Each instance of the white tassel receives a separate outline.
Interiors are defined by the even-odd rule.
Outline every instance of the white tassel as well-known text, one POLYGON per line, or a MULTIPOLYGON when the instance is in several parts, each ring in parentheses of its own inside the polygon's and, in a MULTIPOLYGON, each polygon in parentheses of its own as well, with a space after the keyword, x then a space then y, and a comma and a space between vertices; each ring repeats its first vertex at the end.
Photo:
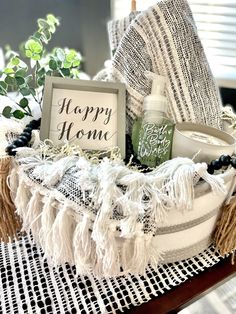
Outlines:
POLYGON ((16 193, 19 186, 19 181, 18 170, 16 165, 15 164, 13 168, 12 166, 10 173, 7 178, 7 184, 10 191, 11 197, 13 201, 14 201, 16 197, 16 193))
POLYGON ((147 266, 149 264, 157 266, 160 261, 161 257, 161 252, 157 248, 153 246, 153 241, 154 237, 150 234, 145 234, 141 231, 136 233, 136 236, 128 241, 126 241, 122 251, 122 266, 124 273, 131 272, 134 274, 144 274, 147 266))
POLYGON ((45 185, 49 187, 52 187, 56 185, 62 178, 68 169, 75 165, 77 161, 77 157, 75 156, 69 156, 56 161, 53 162, 53 163, 48 169, 45 174, 46 175, 44 180, 43 183, 45 185))
POLYGON ((42 205, 42 196, 41 196, 39 188, 36 188, 34 191, 30 200, 27 207, 27 210, 24 217, 23 218, 23 227, 28 233, 30 229, 36 241, 39 241, 39 235, 41 227, 41 223, 42 205))
POLYGON ((213 192, 214 193, 218 194, 218 193, 222 194, 226 194, 227 192, 227 190, 223 178, 219 176, 209 174, 207 171, 207 164, 205 163, 199 163, 194 165, 195 170, 199 175, 199 176, 207 182, 210 186, 213 192))
POLYGON ((53 256, 52 257, 56 264, 61 264, 67 262, 74 264, 73 247, 72 245, 73 241, 73 235, 75 227, 75 218, 73 217, 73 213, 70 207, 65 203, 62 208, 58 210, 52 229, 53 256))
POLYGON ((81 247, 83 251, 83 255, 84 254, 90 257, 92 248, 91 239, 92 241, 91 237, 92 223, 89 217, 85 214, 84 214, 81 221, 79 223, 78 222, 76 227, 77 233, 77 235, 80 240, 81 244, 81 247))
POLYGON ((92 227, 90 218, 86 215, 82 216, 84 217, 80 217, 82 221, 77 221, 77 224, 74 232, 73 239, 74 260, 76 267, 77 273, 80 274, 88 274, 94 269, 96 261, 95 253, 96 251, 95 244, 91 237, 91 229, 92 227))
POLYGON ((119 274, 120 272, 121 263, 120 259, 120 255, 117 243, 115 236, 116 232, 116 227, 114 223, 109 225, 109 229, 107 233, 107 237, 106 244, 104 241, 105 247, 103 258, 103 268, 102 266, 103 273, 107 276, 115 276, 119 274))
MULTIPOLYGON (((105 158, 100 165, 98 173, 99 187, 99 198, 97 202, 100 206, 93 225, 92 237, 96 244, 96 250, 98 261, 103 261, 103 265, 102 268, 104 273, 108 273, 109 271, 112 273, 119 271, 119 254, 117 246, 116 235, 116 220, 114 225, 114 222, 112 219, 113 213, 116 206, 116 202, 117 198, 121 195, 120 191, 116 184, 121 171, 122 171, 122 167, 111 162, 106 158, 105 158)), ((99 269, 99 265, 97 265, 97 269, 99 269)))
POLYGON ((142 232, 135 237, 135 238, 134 241, 133 249, 133 253, 130 262, 130 269, 132 269, 132 273, 140 274, 144 274, 149 261, 149 253, 147 249, 148 248, 150 247, 150 234, 147 240, 142 232))
POLYGON ((118 200, 119 203, 122 209, 122 213, 126 218, 122 220, 120 225, 121 231, 121 237, 132 237, 136 231, 137 227, 136 228, 139 216, 144 214, 145 208, 143 200, 146 181, 143 173, 136 172, 132 173, 122 177, 118 182, 126 187, 126 191, 118 200))
POLYGON ((195 173, 194 164, 189 163, 185 163, 178 166, 174 171, 164 186, 164 191, 173 202, 173 204, 177 210, 193 210, 194 190, 193 180, 195 173))
POLYGON ((32 130, 32 134, 31 141, 32 144, 31 145, 33 149, 37 149, 39 146, 41 142, 39 134, 39 131, 37 130, 32 130))
MULTIPOLYGON (((23 178, 20 177, 19 181, 19 185, 17 190, 16 195, 14 202, 16 209, 17 214, 22 218, 24 218, 26 215, 27 210, 27 206, 32 194, 31 195, 30 189, 26 184, 23 178)), ((10 184, 11 186, 11 181, 10 184)))
POLYGON ((89 191, 89 196, 94 199, 93 200, 96 206, 98 199, 98 191, 99 187, 98 180, 98 171, 99 165, 93 164, 88 160, 87 161, 84 157, 80 157, 76 164, 77 170, 76 175, 78 179, 78 184, 80 187, 81 191, 83 194, 84 202, 86 198, 85 193, 89 191))
POLYGON ((123 239, 122 247, 121 252, 121 258, 122 264, 123 274, 126 274, 130 272, 134 274, 144 274, 146 268, 148 264, 156 268, 162 259, 163 252, 161 252, 155 244, 155 239, 152 234, 144 234, 142 230, 141 231, 142 225, 139 226, 139 231, 137 230, 136 234, 133 238, 129 239, 123 239))
POLYGON ((44 250, 46 256, 52 256, 53 252, 53 248, 54 244, 52 240, 52 229, 56 216, 55 200, 54 196, 49 195, 48 197, 46 196, 44 197, 45 201, 44 205, 42 209, 42 213, 41 217, 42 225, 39 235, 40 243, 44 250))
POLYGON ((33 173, 32 171, 32 175, 36 180, 40 180, 43 181, 47 178, 48 174, 50 171, 50 167, 52 166, 52 162, 50 161, 45 161, 44 163, 34 168, 33 173))

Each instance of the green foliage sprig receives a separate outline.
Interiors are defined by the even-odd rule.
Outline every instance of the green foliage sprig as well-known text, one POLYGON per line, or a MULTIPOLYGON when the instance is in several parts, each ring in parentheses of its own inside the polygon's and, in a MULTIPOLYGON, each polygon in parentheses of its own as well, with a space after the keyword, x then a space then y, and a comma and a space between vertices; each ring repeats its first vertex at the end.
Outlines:
POLYGON ((45 19, 37 19, 38 29, 25 43, 21 45, 21 54, 12 51, 8 51, 7 54, 9 60, 5 69, 0 74, 0 95, 6 96, 10 98, 9 93, 11 91, 17 91, 21 97, 19 102, 14 101, 17 106, 16 110, 9 106, 7 106, 3 109, 2 114, 4 117, 9 118, 13 117, 21 120, 25 116, 33 116, 29 104, 30 97, 33 97, 37 103, 41 106, 43 93, 38 92, 44 85, 46 75, 60 76, 64 77, 79 78, 79 68, 81 61, 81 55, 76 50, 65 48, 54 48, 51 53, 46 53, 45 47, 51 39, 56 30, 56 27, 59 26, 59 19, 52 14, 48 14, 45 19), (29 60, 29 66, 28 64, 27 59, 29 60))

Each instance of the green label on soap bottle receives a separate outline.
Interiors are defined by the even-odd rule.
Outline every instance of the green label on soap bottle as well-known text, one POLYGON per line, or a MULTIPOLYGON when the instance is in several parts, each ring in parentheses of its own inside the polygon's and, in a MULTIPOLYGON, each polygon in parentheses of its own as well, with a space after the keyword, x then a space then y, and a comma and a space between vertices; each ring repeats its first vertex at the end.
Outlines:
POLYGON ((140 132, 139 144, 138 149, 138 157, 141 163, 146 165, 150 167, 155 167, 159 165, 165 161, 170 159, 174 125, 169 123, 165 124, 143 123, 140 132))

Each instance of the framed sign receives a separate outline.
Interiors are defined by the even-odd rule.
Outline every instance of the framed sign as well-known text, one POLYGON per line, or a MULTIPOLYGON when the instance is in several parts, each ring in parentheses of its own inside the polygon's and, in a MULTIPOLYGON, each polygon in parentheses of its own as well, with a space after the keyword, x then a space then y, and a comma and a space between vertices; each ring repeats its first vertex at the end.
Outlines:
POLYGON ((125 156, 125 85, 121 83, 104 82, 98 81, 76 80, 67 78, 53 77, 46 77, 45 84, 42 115, 40 131, 40 139, 51 139, 55 145, 65 142, 63 141, 76 142, 82 149, 91 150, 105 150, 113 147, 118 146, 123 157, 125 156))

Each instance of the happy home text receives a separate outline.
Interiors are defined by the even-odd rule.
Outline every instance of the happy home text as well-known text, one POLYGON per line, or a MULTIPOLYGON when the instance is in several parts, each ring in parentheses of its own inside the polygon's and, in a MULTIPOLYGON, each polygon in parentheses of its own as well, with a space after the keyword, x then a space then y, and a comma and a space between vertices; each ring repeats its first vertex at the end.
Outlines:
POLYGON ((103 129, 92 128, 85 131, 80 125, 80 121, 87 121, 89 125, 96 122, 99 122, 99 126, 107 126, 111 120, 112 114, 112 109, 110 108, 96 106, 92 106, 84 105, 86 106, 77 105, 73 103, 72 99, 63 98, 58 101, 58 111, 59 115, 63 115, 65 117, 65 121, 61 122, 57 125, 57 129, 59 133, 58 140, 65 139, 69 141, 76 139, 80 139, 84 138, 94 140, 103 140, 108 141, 114 136, 116 132, 112 134, 107 127, 103 129), (78 122, 74 123, 70 118, 75 115, 78 117, 78 122))

